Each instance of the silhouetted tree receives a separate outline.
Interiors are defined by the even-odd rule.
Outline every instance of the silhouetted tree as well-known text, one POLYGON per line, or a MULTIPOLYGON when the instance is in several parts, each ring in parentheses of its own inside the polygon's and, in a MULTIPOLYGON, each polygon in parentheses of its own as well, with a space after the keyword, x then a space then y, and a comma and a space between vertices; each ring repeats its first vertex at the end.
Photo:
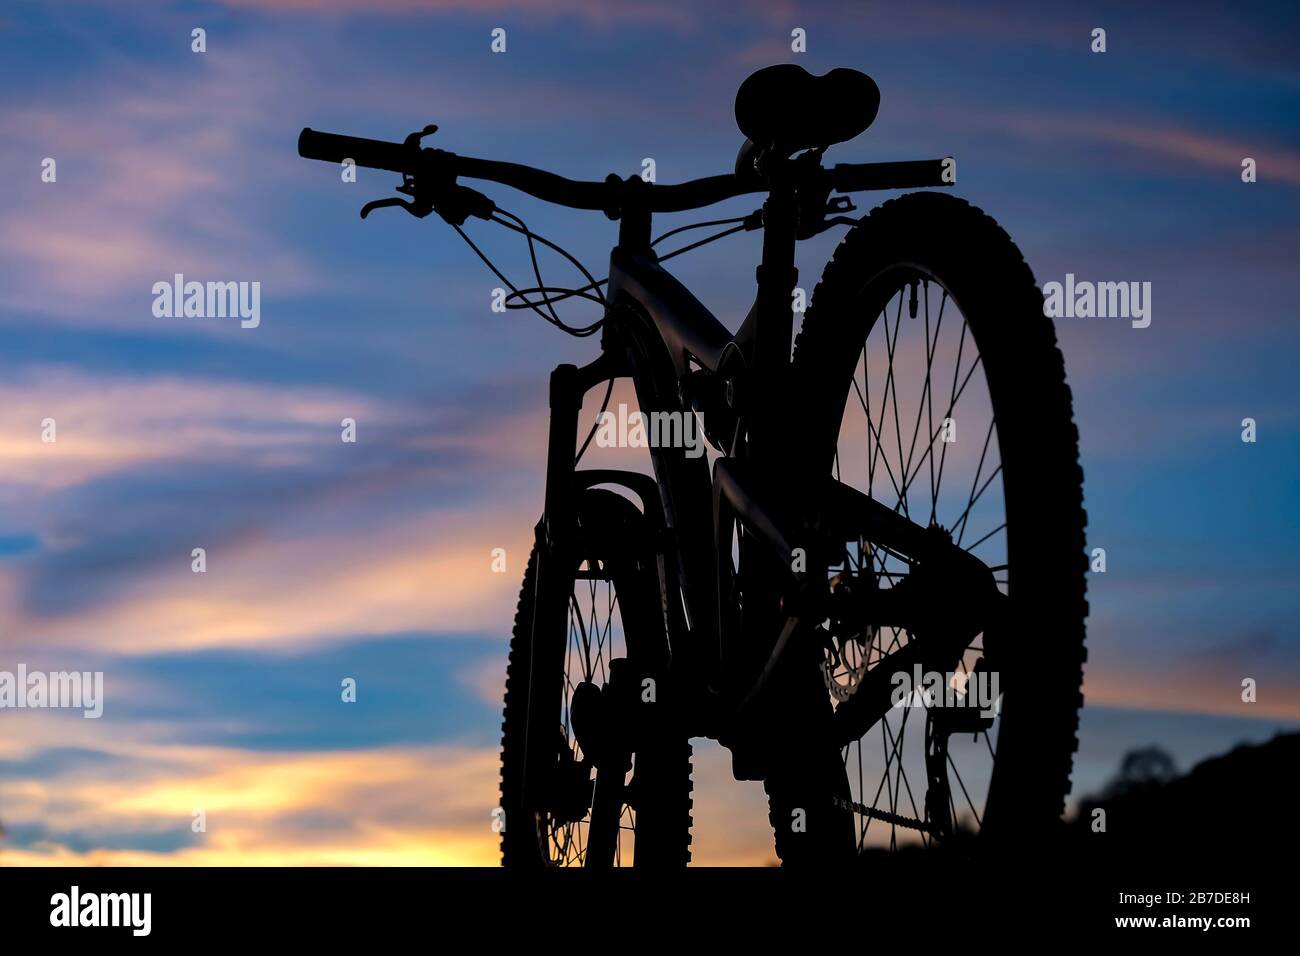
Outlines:
POLYGON ((1162 785, 1174 779, 1179 774, 1174 759, 1165 751, 1155 745, 1130 751, 1123 757, 1118 775, 1107 784, 1104 793, 1105 798, 1115 797, 1136 790, 1162 785))

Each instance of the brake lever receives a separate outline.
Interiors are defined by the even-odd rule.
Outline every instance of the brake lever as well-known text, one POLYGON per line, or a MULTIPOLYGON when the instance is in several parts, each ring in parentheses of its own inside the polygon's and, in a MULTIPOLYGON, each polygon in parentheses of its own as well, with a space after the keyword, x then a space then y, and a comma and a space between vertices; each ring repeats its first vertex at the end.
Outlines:
POLYGON ((437 132, 438 128, 437 124, 428 124, 422 130, 413 132, 406 137, 403 144, 407 146, 412 146, 418 149, 421 145, 422 139, 437 132))
MULTIPOLYGON (((368 202, 359 212, 363 220, 373 211, 380 208, 400 207, 416 218, 423 218, 436 211, 444 221, 459 227, 471 216, 487 220, 491 218, 497 208, 491 199, 475 190, 457 183, 454 174, 445 177, 435 169, 432 173, 435 182, 430 183, 427 176, 422 176, 422 182, 418 184, 415 176, 403 173, 403 181, 396 191, 412 197, 413 202, 394 197, 368 202)), ((403 145, 419 152, 423 138, 436 132, 439 128, 432 123, 406 137, 403 145)))
POLYGON ((365 220, 371 211, 382 208, 398 206, 403 208, 412 215, 418 218, 423 218, 432 212, 432 207, 423 209, 415 203, 395 197, 367 202, 360 211, 360 217, 365 220))

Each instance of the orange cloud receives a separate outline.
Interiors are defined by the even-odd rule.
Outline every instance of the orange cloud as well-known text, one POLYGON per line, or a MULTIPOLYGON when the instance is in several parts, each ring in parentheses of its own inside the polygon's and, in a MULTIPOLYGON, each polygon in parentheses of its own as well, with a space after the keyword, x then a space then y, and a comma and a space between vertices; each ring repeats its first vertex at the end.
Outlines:
MULTIPOLYGON (((14 714, 24 731, 0 748, 3 759, 37 756, 49 747, 94 749, 128 763, 91 761, 74 770, 43 779, 11 774, 0 782, 0 811, 11 832, 39 824, 49 836, 22 847, 0 844, 0 863, 7 865, 460 865, 493 866, 499 863, 497 834, 492 831, 493 811, 499 804, 498 751, 493 747, 399 747, 329 752, 264 752, 222 747, 185 746, 167 741, 168 728, 143 726, 113 727, 106 722, 52 719, 48 714, 14 714), (140 849, 153 836, 192 834, 192 844, 173 850, 140 849), (75 850, 71 833, 82 841, 110 833, 121 846, 75 850), (204 811, 207 832, 191 833, 195 809, 204 811)), ((713 742, 696 741, 693 861, 700 865, 766 865, 775 862, 762 785, 731 780, 729 754, 713 742)))
POLYGON ((498 858, 491 812, 498 805, 496 751, 465 748, 414 748, 318 753, 261 753, 217 748, 153 747, 140 752, 168 769, 111 775, 90 770, 48 781, 24 780, 0 783, 8 827, 37 822, 53 835, 47 840, 20 848, 6 847, 0 857, 6 865, 494 865, 498 858), (203 811, 206 831, 194 835, 194 845, 171 851, 122 848, 70 849, 56 834, 137 833, 192 831, 195 811, 203 811))
POLYGON ((402 518, 367 533, 325 533, 288 540, 252 539, 209 554, 207 574, 191 574, 186 554, 179 557, 175 574, 145 573, 85 613, 48 618, 26 618, 16 609, 7 629, 34 644, 77 646, 93 640, 97 649, 129 654, 217 647, 261 648, 270 651, 363 635, 438 630, 494 630, 506 624, 531 543, 532 519, 517 511, 512 521, 489 504, 477 511, 402 518), (492 548, 506 548, 508 574, 492 572, 492 548))
POLYGON ((335 637, 439 628, 499 630, 508 623, 541 501, 522 499, 503 506, 489 491, 494 481, 508 481, 526 462, 540 469, 545 443, 544 412, 503 418, 475 428, 453 427, 445 435, 416 428, 407 410, 338 390, 155 378, 100 378, 55 368, 33 370, 0 386, 0 493, 8 506, 34 515, 34 530, 51 550, 76 556, 77 530, 43 518, 62 491, 112 475, 129 475, 158 463, 252 464, 272 472, 309 465, 337 446, 342 417, 357 418, 364 447, 366 433, 412 434, 413 447, 447 454, 449 475, 472 460, 484 494, 446 509, 416 505, 416 513, 389 514, 374 507, 388 489, 389 477, 368 475, 306 496, 287 518, 308 530, 273 536, 255 527, 214 543, 194 542, 209 549, 207 574, 190 573, 188 548, 178 555, 174 575, 143 559, 135 570, 126 565, 114 592, 82 611, 51 615, 29 613, 23 606, 25 567, 0 567, 0 627, 10 640, 72 647, 93 640, 97 647, 125 653, 218 646, 279 647, 335 637), (492 572, 492 551, 506 549, 506 574, 492 572), (41 422, 53 417, 58 441, 41 441, 41 422))
POLYGON ((1240 674, 1206 674, 1194 670, 1181 658, 1163 671, 1155 672, 1148 666, 1133 670, 1112 664, 1089 664, 1084 689, 1087 705, 1190 714, 1207 714, 1253 719, 1300 720, 1300 691, 1286 679, 1278 680, 1269 673, 1252 672, 1252 667, 1242 666, 1240 674), (1253 676, 1257 683, 1257 700, 1253 703, 1243 702, 1241 679, 1253 676))
POLYGON ((227 455, 271 465, 299 464, 309 446, 319 446, 324 434, 333 435, 343 417, 374 421, 392 417, 396 413, 363 396, 325 388, 270 386, 248 383, 157 377, 102 377, 59 366, 29 366, 0 382, 0 481, 11 486, 45 490, 65 488, 161 460, 211 459, 227 455), (47 418, 55 420, 55 442, 42 441, 42 422, 47 418))

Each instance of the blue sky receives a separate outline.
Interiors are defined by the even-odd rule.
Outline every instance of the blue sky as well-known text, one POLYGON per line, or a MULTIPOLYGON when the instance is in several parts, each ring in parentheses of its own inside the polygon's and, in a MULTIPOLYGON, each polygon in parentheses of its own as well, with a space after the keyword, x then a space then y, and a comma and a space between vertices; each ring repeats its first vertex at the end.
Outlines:
MULTIPOLYGON (((517 580, 541 500, 547 372, 595 353, 536 320, 489 310, 493 279, 445 225, 389 211, 359 222, 361 203, 390 194, 395 176, 362 170, 355 185, 295 154, 302 126, 393 140, 435 121, 434 145, 592 179, 635 173, 650 156, 663 183, 730 170, 740 139, 731 114, 735 89, 751 70, 776 61, 867 70, 883 90, 879 119, 865 136, 830 152, 835 162, 957 156, 960 194, 991 213, 1019 243, 1040 282, 1078 278, 1152 282, 1153 323, 1062 318, 1058 323, 1081 434, 1091 546, 1107 548, 1108 572, 1091 578, 1090 664, 1076 794, 1098 787, 1130 746, 1164 744, 1183 764, 1300 722, 1296 365, 1300 246, 1300 23, 1291 4, 725 3, 383 0, 354 15, 348 3, 269 0, 185 4, 17 3, 0 14, 0 667, 104 669, 109 696, 104 719, 6 713, 0 741, 0 858, 20 862, 491 862, 498 696, 517 580), (179 271, 192 278, 262 282, 262 324, 153 317, 151 285, 179 271), (206 835, 188 828, 195 802, 214 807, 206 835), (341 676, 359 679, 358 704, 337 703, 341 676), (358 445, 338 443, 340 418, 358 420, 358 445), (491 574, 490 548, 507 548, 511 573, 491 574), (190 548, 208 549, 208 573, 190 573, 190 548), (1238 699, 1244 676, 1261 682, 1256 705, 1238 699), (807 30, 808 53, 789 52, 792 28, 807 30), (492 28, 507 29, 507 53, 489 52, 492 28), (1107 29, 1107 53, 1089 51, 1092 28, 1107 29), (1240 162, 1255 157, 1260 181, 1243 184, 1240 162), (1259 441, 1240 442, 1245 416, 1258 420, 1259 441), (58 443, 39 441, 44 418, 58 421, 58 443), (190 52, 193 27, 207 30, 207 53, 190 52), (42 158, 57 160, 57 183, 40 181, 42 158)), ((726 780, 725 758, 707 749, 701 761, 703 856, 716 862, 765 860, 761 795, 726 780)), ((747 235, 675 261, 677 274, 733 329, 748 306, 758 237, 747 235)), ((490 195, 602 272, 616 227, 601 216, 552 210, 501 187, 490 195)), ((523 248, 481 223, 469 228, 514 276, 524 272, 523 248)), ((823 236, 800 249, 801 283, 811 286, 838 237, 823 236)), ((718 206, 718 216, 748 213, 752 199, 718 206)))

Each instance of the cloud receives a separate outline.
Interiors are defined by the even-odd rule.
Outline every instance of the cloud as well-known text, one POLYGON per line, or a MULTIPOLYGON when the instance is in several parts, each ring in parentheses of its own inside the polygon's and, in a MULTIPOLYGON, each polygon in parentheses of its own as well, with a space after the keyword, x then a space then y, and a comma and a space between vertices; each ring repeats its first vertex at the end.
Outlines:
POLYGON ((341 640, 356 635, 377 635, 430 628, 459 631, 496 629, 517 592, 518 576, 532 539, 529 522, 496 519, 486 524, 483 512, 430 515, 417 522, 409 518, 365 536, 338 532, 301 537, 291 543, 263 540, 208 554, 209 573, 190 574, 187 554, 180 555, 173 573, 147 576, 125 583, 90 609, 71 615, 15 616, 8 629, 25 641, 70 646, 87 643, 126 654, 143 654, 165 650, 234 647, 280 651, 290 647, 341 640), (499 546, 515 557, 513 576, 491 572, 491 548, 499 546))
POLYGON ((1164 588, 1151 583, 1138 589, 1138 608, 1130 609, 1111 597, 1092 595, 1093 612, 1089 620, 1089 656, 1084 687, 1086 704, 1140 710, 1292 721, 1300 720, 1300 690, 1293 644, 1282 640, 1274 630, 1255 626, 1236 631, 1233 625, 1215 626, 1214 616, 1223 617, 1227 599, 1219 599, 1207 613, 1197 610, 1196 599, 1213 586, 1228 592, 1230 580, 1198 583, 1194 576, 1164 588), (1256 700, 1242 700, 1244 679, 1255 680, 1256 700))
POLYGON ((0 566, 0 616, 8 643, 90 644, 127 653, 229 645, 272 647, 358 634, 496 627, 508 613, 529 548, 540 496, 519 495, 518 487, 544 458, 545 413, 435 404, 414 410, 336 389, 153 377, 103 377, 55 366, 29 370, 0 387, 0 515, 35 543, 0 566), (340 442, 340 423, 345 416, 358 420, 358 443, 340 442), (491 552, 498 546, 507 549, 509 575, 491 572, 491 552), (206 548, 208 572, 191 573, 191 549, 206 548), (57 441, 41 441, 42 420, 55 418, 57 441))
POLYGON ((66 366, 29 365, 0 382, 0 485, 8 486, 7 497, 19 488, 38 493, 67 489, 116 474, 182 460, 213 462, 229 458, 275 468, 301 463, 328 437, 335 440, 343 416, 373 421, 393 416, 391 411, 365 396, 322 387, 269 386, 230 380, 197 380, 166 376, 105 376, 66 366), (54 442, 42 441, 44 419, 54 419, 54 442))
POLYGON ((152 284, 180 272, 203 279, 262 281, 267 295, 284 296, 321 288, 325 280, 294 247, 283 243, 261 204, 249 200, 265 192, 266 169, 275 169, 275 143, 262 130, 269 111, 246 108, 256 96, 266 105, 285 95, 285 83, 275 83, 236 52, 204 61, 142 73, 133 69, 102 75, 89 95, 84 85, 51 88, 44 106, 13 102, 0 110, 0 158, 32 173, 16 180, 6 196, 0 250, 7 263, 0 304, 4 311, 41 314, 66 323, 164 332, 195 328, 215 329, 216 323, 164 323, 151 315, 152 284), (46 183, 37 176, 46 157, 56 161, 57 181, 46 183))
POLYGON ((507 663, 506 654, 501 654, 482 659, 459 670, 455 675, 458 682, 473 693, 481 701, 492 706, 500 706, 504 699, 507 663))
MULTIPOLYGON (((376 0, 365 7, 366 15, 412 16, 485 15, 512 15, 534 20, 579 20, 595 26, 654 26, 684 29, 697 23, 702 15, 692 6, 640 0, 376 0)), ((327 15, 356 15, 357 7, 346 0, 224 0, 229 7, 266 13, 289 13, 327 15)))
MULTIPOLYGON (((261 751, 171 743, 158 727, 51 720, 47 714, 14 715, 22 726, 21 743, 10 737, 0 749, 0 760, 11 762, 0 780, 0 806, 9 837, 0 847, 0 861, 8 865, 496 865, 499 861, 497 837, 491 828, 493 809, 499 805, 499 756, 495 747, 409 746, 323 752, 261 751), (206 815, 206 832, 194 833, 190 824, 197 809, 206 815), (21 770, 12 761, 50 756, 21 770)), ((730 755, 714 743, 696 742, 694 860, 701 865, 764 865, 775 861, 762 786, 730 779, 730 755)))
POLYGON ((1089 665, 1085 691, 1086 705, 1175 713, 1300 721, 1300 693, 1296 693, 1291 679, 1278 680, 1277 675, 1235 659, 1232 671, 1214 673, 1200 661, 1188 664, 1181 660, 1159 673, 1147 667, 1129 667, 1118 661, 1089 665), (1241 679, 1253 675, 1259 685, 1259 695, 1256 703, 1243 703, 1241 679))
POLYGON ((320 753, 267 753, 203 747, 145 747, 134 754, 131 769, 88 762, 80 769, 54 776, 0 781, 0 798, 10 836, 0 856, 6 865, 329 865, 493 865, 499 861, 490 811, 499 803, 497 755, 494 750, 451 747, 400 748, 320 753), (195 810, 205 813, 206 832, 192 832, 195 810))
POLYGON ((1300 185, 1300 153, 1270 141, 1233 139, 1149 117, 1112 118, 1027 110, 1013 110, 994 112, 977 110, 951 114, 952 121, 986 130, 1000 130, 1030 141, 1055 143, 1080 142, 1100 146, 1116 147, 1131 158, 1163 162, 1158 169, 1165 174, 1179 172, 1168 161, 1233 177, 1239 177, 1245 156, 1257 159, 1260 177, 1294 186, 1300 185))

